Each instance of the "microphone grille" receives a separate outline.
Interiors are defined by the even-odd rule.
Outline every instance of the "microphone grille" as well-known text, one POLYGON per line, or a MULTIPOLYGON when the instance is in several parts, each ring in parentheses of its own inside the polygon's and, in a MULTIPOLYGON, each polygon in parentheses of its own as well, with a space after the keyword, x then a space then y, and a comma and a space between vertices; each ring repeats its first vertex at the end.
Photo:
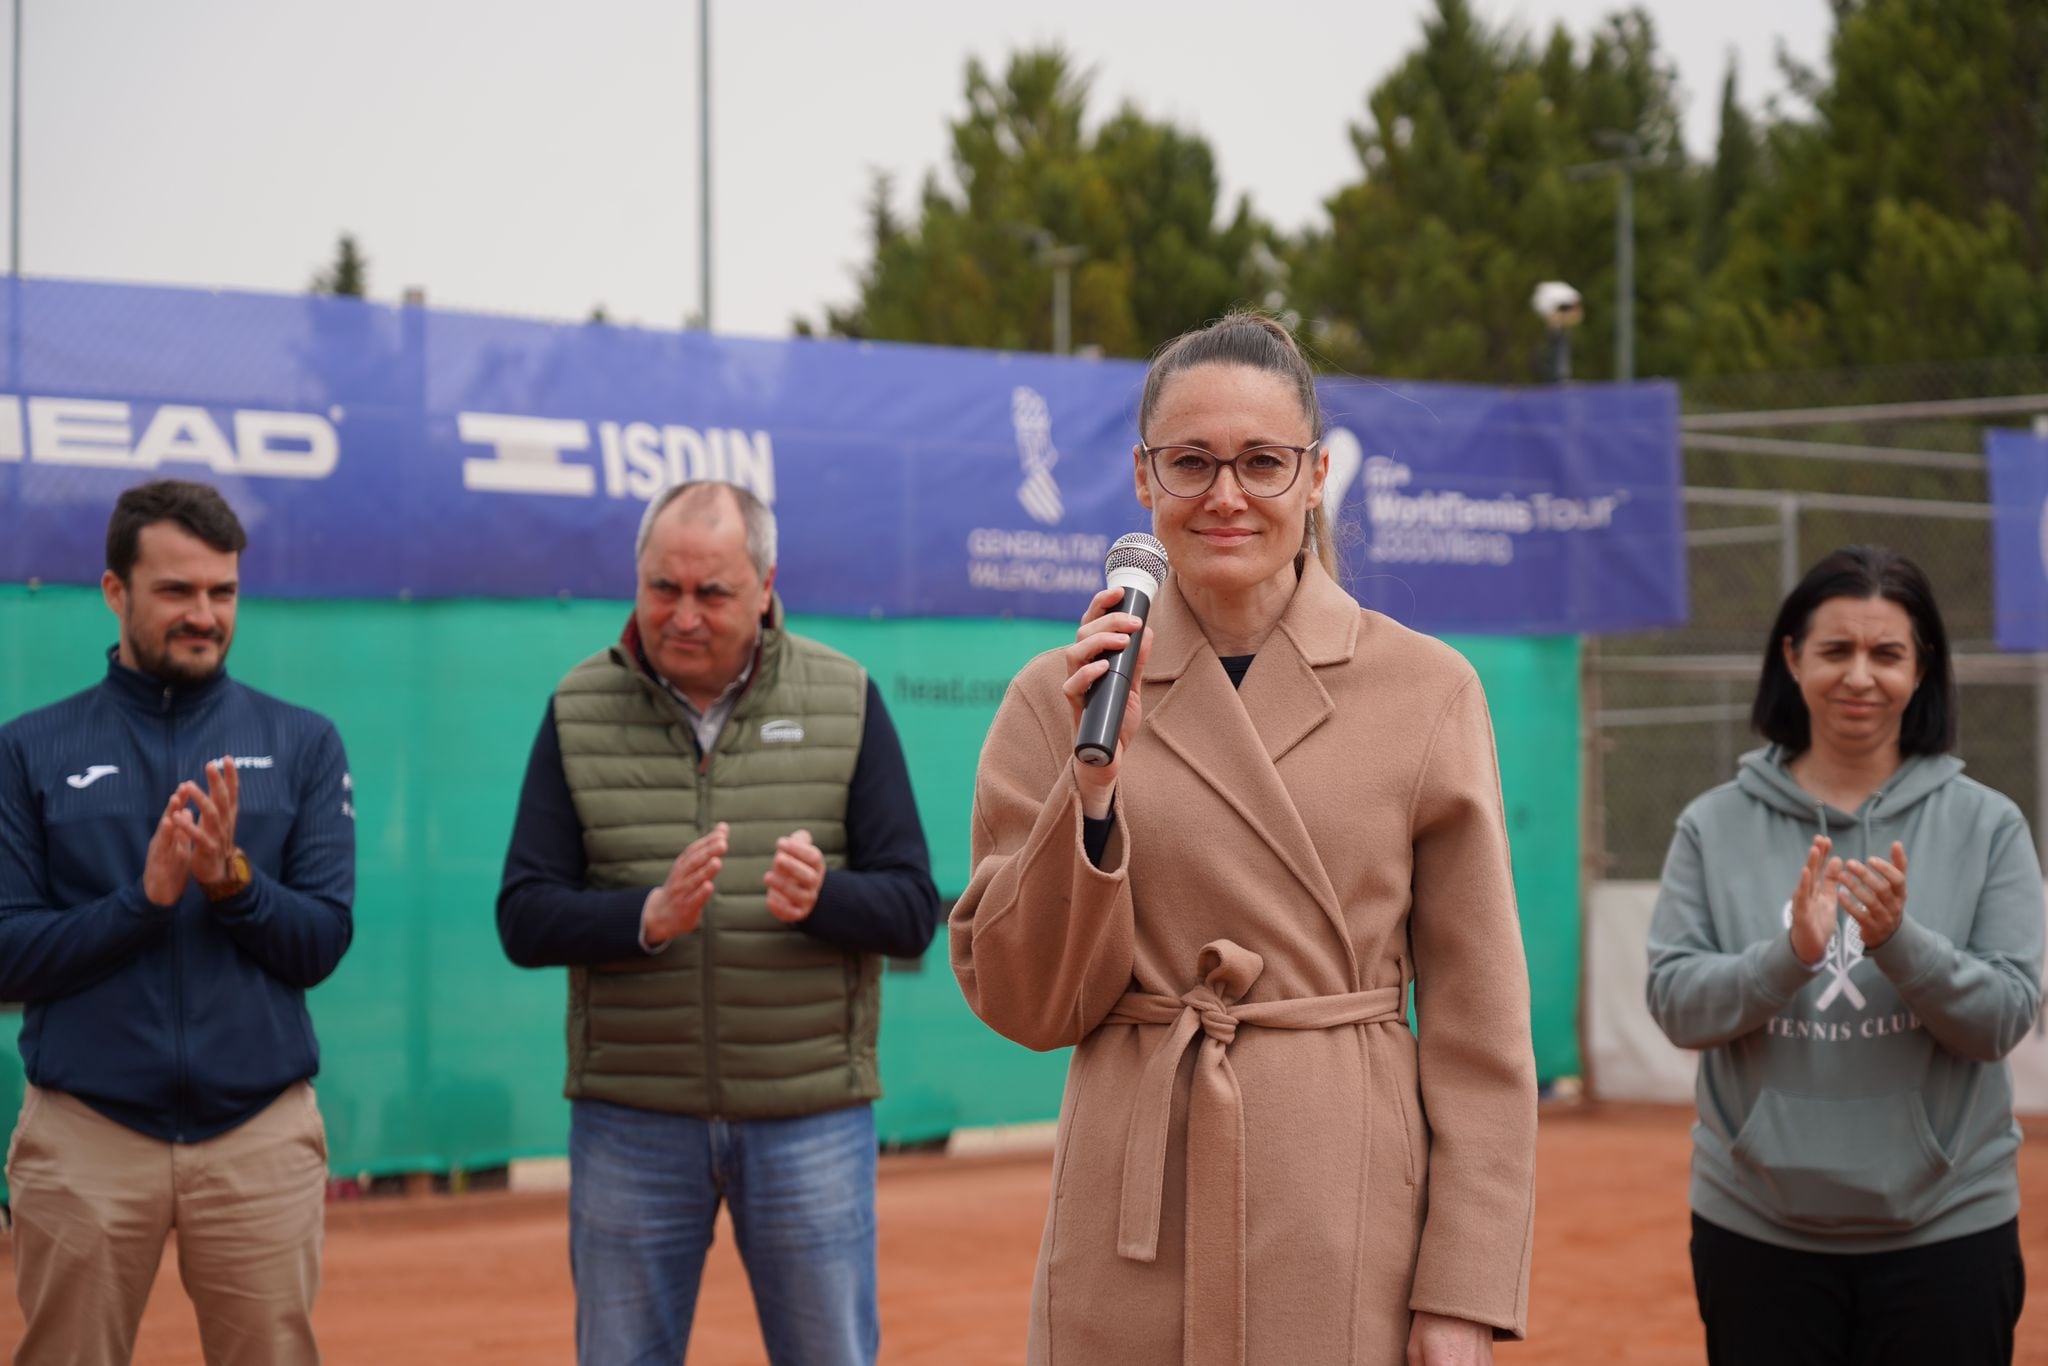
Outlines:
POLYGON ((1112 545, 1105 561, 1105 573, 1126 567, 1150 574, 1154 579, 1163 583, 1168 575, 1168 563, 1164 546, 1154 537, 1148 533, 1134 532, 1119 537, 1112 545))

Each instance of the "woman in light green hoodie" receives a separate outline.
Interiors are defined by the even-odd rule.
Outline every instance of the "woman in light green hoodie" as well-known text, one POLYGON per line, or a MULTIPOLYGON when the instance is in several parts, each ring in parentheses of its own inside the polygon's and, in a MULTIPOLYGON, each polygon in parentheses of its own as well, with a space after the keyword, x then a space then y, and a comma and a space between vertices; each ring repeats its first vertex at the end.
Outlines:
POLYGON ((1673 1043, 1700 1051, 1691 1189, 1694 1277, 1711 1363, 1973 1366, 2009 1362, 2025 1284, 2018 1239, 2017 1127, 2005 1057, 2034 1025, 2039 1008, 2045 898, 2028 823, 2009 799, 1963 776, 1954 748, 1955 694, 1945 631, 1924 573, 1886 549, 1850 546, 1821 560, 1784 601, 1767 645, 1752 721, 1771 745, 1744 757, 1737 778, 1695 799, 1677 821, 1649 940, 1648 1008, 1673 1043))

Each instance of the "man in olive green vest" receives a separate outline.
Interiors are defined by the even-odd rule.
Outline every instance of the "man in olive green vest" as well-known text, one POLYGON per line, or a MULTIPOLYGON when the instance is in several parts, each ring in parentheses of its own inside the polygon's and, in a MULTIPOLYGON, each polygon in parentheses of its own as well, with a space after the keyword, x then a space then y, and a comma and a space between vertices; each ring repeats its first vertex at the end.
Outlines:
POLYGON ((509 958, 525 967, 569 967, 567 1095, 572 1099, 570 1224, 581 1364, 682 1360, 717 1209, 728 1204, 772 1364, 868 1366, 878 1353, 874 1215, 876 1048, 882 955, 921 956, 942 915, 901 749, 877 689, 854 660, 786 630, 775 587, 775 518, 753 494, 731 483, 695 482, 673 487, 651 502, 638 535, 635 609, 619 642, 579 664, 557 686, 531 753, 498 901, 498 931, 509 958))

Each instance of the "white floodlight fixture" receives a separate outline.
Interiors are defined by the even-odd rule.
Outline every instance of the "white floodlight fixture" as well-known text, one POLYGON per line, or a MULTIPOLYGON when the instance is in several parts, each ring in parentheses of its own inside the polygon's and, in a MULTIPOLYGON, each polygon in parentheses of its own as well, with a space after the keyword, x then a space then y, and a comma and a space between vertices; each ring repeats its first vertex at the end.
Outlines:
POLYGON ((1583 300, 1578 290, 1564 282, 1552 280, 1539 283, 1533 291, 1530 302, 1532 308, 1552 331, 1557 331, 1576 326, 1584 320, 1583 300))

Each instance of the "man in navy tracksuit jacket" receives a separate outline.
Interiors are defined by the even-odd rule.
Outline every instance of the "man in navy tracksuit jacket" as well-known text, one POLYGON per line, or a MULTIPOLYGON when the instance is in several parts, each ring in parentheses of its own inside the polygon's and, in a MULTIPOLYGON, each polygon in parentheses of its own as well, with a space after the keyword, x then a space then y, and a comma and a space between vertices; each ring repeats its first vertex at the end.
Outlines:
POLYGON ((317 1362, 309 1315, 318 1284, 326 1169, 325 1135, 309 1084, 319 1057, 303 993, 332 972, 351 940, 354 848, 352 789, 340 738, 326 719, 249 689, 227 676, 244 530, 219 495, 203 485, 163 480, 122 494, 109 527, 105 594, 121 629, 100 684, 0 727, 0 998, 27 1004, 20 1044, 30 1085, 8 1157, 19 1295, 27 1325, 16 1363, 127 1363, 168 1231, 177 1228, 181 1274, 197 1311, 208 1364, 317 1362))

